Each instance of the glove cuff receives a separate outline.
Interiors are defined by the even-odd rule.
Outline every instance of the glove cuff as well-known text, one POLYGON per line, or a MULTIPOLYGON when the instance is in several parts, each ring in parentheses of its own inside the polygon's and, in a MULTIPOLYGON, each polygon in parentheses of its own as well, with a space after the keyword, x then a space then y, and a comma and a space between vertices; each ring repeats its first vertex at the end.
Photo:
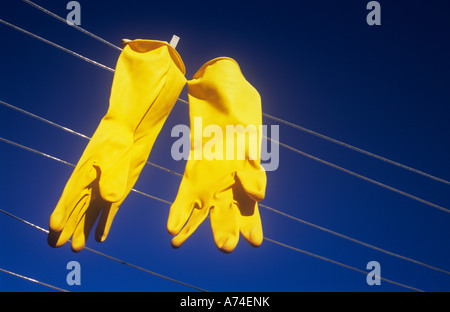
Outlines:
POLYGON ((185 66, 178 52, 168 43, 163 41, 153 40, 135 39, 137 40, 122 39, 122 47, 130 46, 132 50, 143 53, 157 48, 161 46, 167 46, 169 52, 173 61, 180 71, 185 75, 185 66))

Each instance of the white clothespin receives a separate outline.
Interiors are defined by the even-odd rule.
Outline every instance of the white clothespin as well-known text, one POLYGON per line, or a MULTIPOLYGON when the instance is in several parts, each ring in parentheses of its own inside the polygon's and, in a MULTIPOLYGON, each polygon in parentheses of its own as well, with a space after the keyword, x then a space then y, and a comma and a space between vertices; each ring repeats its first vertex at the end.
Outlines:
POLYGON ((122 45, 121 43, 122 49, 125 48, 125 47, 128 43, 132 41, 133 40, 127 39, 122 39, 122 45))
POLYGON ((169 44, 175 49, 178 43, 180 38, 178 36, 174 35, 173 36, 169 44))

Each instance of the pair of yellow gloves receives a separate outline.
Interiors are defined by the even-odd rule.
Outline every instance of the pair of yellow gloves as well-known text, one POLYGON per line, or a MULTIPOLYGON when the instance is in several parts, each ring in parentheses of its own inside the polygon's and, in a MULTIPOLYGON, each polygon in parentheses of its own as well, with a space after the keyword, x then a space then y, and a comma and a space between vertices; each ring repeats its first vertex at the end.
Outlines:
MULTIPOLYGON (((253 246, 259 246, 263 239, 261 222, 257 203, 264 198, 266 183, 266 174, 260 163, 260 139, 258 145, 258 158, 252 159, 249 155, 249 148, 245 146, 245 159, 226 159, 224 150, 223 160, 196 159, 191 155, 203 149, 206 139, 203 129, 209 125, 219 126, 225 134, 227 125, 255 126, 260 137, 262 118, 260 95, 244 78, 237 63, 232 59, 223 57, 212 60, 203 65, 190 81, 186 81, 183 61, 173 47, 165 42, 149 40, 124 41, 124 47, 117 63, 111 91, 109 108, 83 153, 64 189, 59 201, 50 218, 48 241, 52 247, 63 246, 72 236, 72 251, 81 251, 94 224, 98 220, 95 235, 96 240, 100 242, 105 240, 118 209, 135 184, 159 133, 185 84, 188 84, 190 122, 192 126, 195 117, 202 117, 202 136, 191 134, 190 156, 175 200, 170 209, 167 225, 168 233, 173 235, 172 246, 176 248, 182 245, 210 213, 210 219, 214 240, 218 249, 225 253, 233 251, 238 242, 240 233, 253 246)), ((235 140, 233 147, 238 148, 239 141, 235 140)))

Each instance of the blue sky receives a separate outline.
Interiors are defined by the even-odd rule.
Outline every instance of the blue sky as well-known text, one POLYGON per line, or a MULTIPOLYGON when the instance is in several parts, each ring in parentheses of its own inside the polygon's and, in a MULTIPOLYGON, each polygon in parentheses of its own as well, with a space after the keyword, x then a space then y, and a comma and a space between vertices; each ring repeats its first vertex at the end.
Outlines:
MULTIPOLYGON (((207 61, 220 56, 232 57, 239 63, 246 78, 260 93, 264 112, 450 181, 450 117, 449 3, 442 1, 381 1, 381 26, 370 26, 366 24, 367 1, 317 1, 237 2, 88 1, 80 0, 82 27, 117 45, 122 38, 168 40, 175 34, 181 38, 177 48, 185 64, 188 80, 207 61)), ((209 291, 409 291, 405 288, 384 281, 378 286, 368 286, 365 274, 266 241, 258 248, 252 248, 242 238, 232 254, 223 254, 215 247, 208 218, 180 249, 172 250, 166 227, 169 205, 131 192, 117 214, 107 240, 99 245, 91 235, 86 246, 108 255, 157 273, 209 291)), ((280 162, 277 171, 267 173, 268 181, 264 204, 290 215, 409 258, 450 271, 450 217, 448 213, 410 199, 280 147, 280 162)), ((91 136, 107 109, 113 74, 1 24, 0 33, 3 44, 0 60, 0 100, 87 135, 91 136)), ((55 250, 47 245, 47 234, 0 213, 0 268, 72 291, 189 291, 193 289, 117 262, 86 250, 74 254, 68 244, 55 250), (81 286, 68 286, 66 264, 77 260, 81 266, 81 286)), ((263 230, 266 237, 365 271, 368 261, 379 261, 383 278, 426 291, 450 291, 450 276, 354 243, 261 208, 263 230)), ((71 167, 0 141, 0 208, 44 228, 71 172, 71 167)), ((450 208, 449 186, 390 165, 281 124, 280 141, 305 152, 444 207, 450 208)), ((0 18, 110 67, 114 68, 120 52, 64 24, 21 1, 1 1, 0 18)), ((0 136, 6 139, 76 164, 88 141, 0 105, 0 136)), ((188 124, 188 107, 179 101, 171 113, 152 151, 149 161, 183 174, 185 162, 170 158, 171 128, 180 123, 188 124)), ((174 201, 180 181, 180 177, 146 165, 134 188, 169 201, 174 201)), ((53 289, 0 272, 0 291, 49 291, 53 289)), ((68 14, 65 1, 34 1, 63 18, 68 14)), ((180 97, 187 100, 186 87, 180 97)), ((265 118, 264 124, 277 124, 265 118)))

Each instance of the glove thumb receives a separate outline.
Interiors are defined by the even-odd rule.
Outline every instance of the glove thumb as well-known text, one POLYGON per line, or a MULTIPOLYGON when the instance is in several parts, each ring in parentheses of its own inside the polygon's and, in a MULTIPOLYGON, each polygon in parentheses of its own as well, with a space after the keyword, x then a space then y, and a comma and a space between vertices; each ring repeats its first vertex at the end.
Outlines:
POLYGON ((267 184, 266 172, 262 166, 258 166, 260 169, 251 168, 251 170, 244 170, 236 172, 235 176, 249 197, 255 201, 258 202, 263 200, 265 196, 266 182, 267 184))
POLYGON ((96 165, 95 163, 94 165, 99 172, 99 192, 101 197, 106 201, 114 203, 120 201, 125 195, 127 185, 129 169, 130 165, 131 157, 130 149, 128 148, 108 162, 108 166, 102 166, 102 164, 96 165))

